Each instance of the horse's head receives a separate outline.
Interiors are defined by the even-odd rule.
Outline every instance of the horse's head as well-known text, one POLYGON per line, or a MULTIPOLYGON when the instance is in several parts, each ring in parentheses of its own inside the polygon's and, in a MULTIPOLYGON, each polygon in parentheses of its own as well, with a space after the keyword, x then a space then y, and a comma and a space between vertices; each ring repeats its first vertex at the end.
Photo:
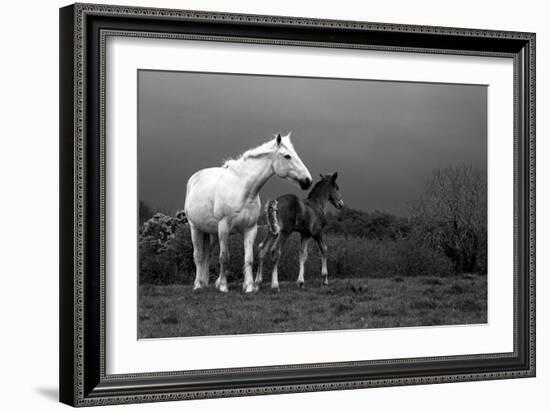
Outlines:
POLYGON ((322 181, 328 194, 328 200, 332 203, 335 208, 339 209, 343 208, 344 204, 339 191, 339 187, 336 181, 339 173, 336 172, 332 174, 327 174, 325 175, 321 174, 322 181))
POLYGON ((300 187, 304 190, 308 189, 311 185, 312 181, 311 175, 307 168, 302 161, 294 149, 290 139, 290 132, 289 135, 281 137, 279 133, 275 138, 276 151, 273 163, 273 168, 276 175, 282 178, 298 183, 300 187))

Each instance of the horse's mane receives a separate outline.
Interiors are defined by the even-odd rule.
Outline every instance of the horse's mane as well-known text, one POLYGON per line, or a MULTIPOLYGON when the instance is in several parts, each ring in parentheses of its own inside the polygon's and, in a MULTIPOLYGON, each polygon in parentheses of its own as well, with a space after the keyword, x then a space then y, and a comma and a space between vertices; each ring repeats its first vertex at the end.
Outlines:
MULTIPOLYGON (((231 158, 227 159, 221 164, 224 169, 244 161, 249 158, 256 158, 270 153, 274 151, 275 145, 274 140, 270 140, 254 148, 248 150, 243 153, 235 158, 231 158)), ((288 137, 290 137, 285 135, 286 139, 283 144, 288 147, 288 146, 292 147, 292 143, 288 137)))
POLYGON ((324 182, 325 184, 326 180, 322 179, 315 183, 313 187, 308 194, 307 198, 310 199, 319 193, 317 192, 319 191, 323 188, 324 182))

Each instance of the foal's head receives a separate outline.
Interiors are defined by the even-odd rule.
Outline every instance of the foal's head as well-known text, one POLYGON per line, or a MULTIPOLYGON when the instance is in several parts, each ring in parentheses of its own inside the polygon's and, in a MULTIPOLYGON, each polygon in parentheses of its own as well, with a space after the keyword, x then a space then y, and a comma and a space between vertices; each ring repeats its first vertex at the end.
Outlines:
POLYGON ((339 173, 336 172, 332 174, 320 174, 321 179, 315 186, 311 192, 309 197, 311 198, 318 195, 326 195, 326 197, 331 203, 335 208, 340 209, 344 207, 344 203, 339 192, 339 187, 336 181, 339 173))

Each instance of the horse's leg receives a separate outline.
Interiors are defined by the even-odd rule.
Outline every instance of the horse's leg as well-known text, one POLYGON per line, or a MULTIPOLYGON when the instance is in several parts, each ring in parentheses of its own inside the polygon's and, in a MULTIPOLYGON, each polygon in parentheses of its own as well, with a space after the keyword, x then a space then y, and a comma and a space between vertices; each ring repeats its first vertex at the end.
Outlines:
POLYGON ((302 236, 301 239, 301 246, 299 260, 299 273, 297 281, 297 283, 299 287, 303 287, 304 285, 304 277, 305 263, 307 259, 308 255, 308 248, 309 240, 310 238, 306 236, 302 236))
POLYGON ((271 288, 276 291, 279 291, 278 270, 278 265, 281 255, 283 247, 288 237, 288 235, 282 232, 278 236, 275 242, 274 249, 272 250, 273 254, 272 253, 273 261, 273 267, 271 284, 271 288))
POLYGON ((247 293, 257 291, 258 288, 254 285, 253 275, 252 271, 253 261, 253 248, 257 233, 257 225, 256 225, 245 230, 243 234, 244 248, 244 264, 243 268, 244 274, 243 291, 247 293))
POLYGON ((328 282, 327 259, 327 248, 326 244, 323 239, 322 234, 319 234, 315 239, 319 247, 320 252, 321 256, 322 268, 321 272, 323 284, 328 286, 328 282))
POLYGON ((228 246, 229 228, 227 223, 225 220, 221 220, 218 225, 218 238, 220 250, 219 257, 220 266, 220 270, 218 278, 215 283, 215 287, 222 292, 228 292, 226 272, 227 267, 229 263, 229 250, 228 246))
POLYGON ((258 262, 258 266, 255 281, 255 285, 259 287, 263 279, 263 266, 264 260, 272 245, 275 236, 271 233, 267 233, 265 240, 261 243, 259 245, 258 262))
POLYGON ((201 289, 203 285, 202 264, 204 253, 204 233, 199 230, 190 224, 191 235, 193 246, 193 255, 196 271, 196 273, 193 290, 201 289))

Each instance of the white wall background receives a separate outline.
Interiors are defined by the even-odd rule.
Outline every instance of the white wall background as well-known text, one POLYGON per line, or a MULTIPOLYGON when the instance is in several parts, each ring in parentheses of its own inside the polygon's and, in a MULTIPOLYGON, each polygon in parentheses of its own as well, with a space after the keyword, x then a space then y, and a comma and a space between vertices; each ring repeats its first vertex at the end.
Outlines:
MULTIPOLYGON (((41 410, 63 408, 57 403, 58 297, 58 7, 68 4, 62 1, 28 1, 3 3, 1 31, 2 57, 0 84, 1 123, 0 173, 2 198, 0 202, 0 273, 2 277, 0 296, 1 312, 0 331, 0 408, 8 410, 20 409, 41 410)), ((319 410, 346 409, 377 409, 440 410, 487 409, 512 410, 528 407, 535 410, 547 409, 550 359, 548 353, 550 324, 548 318, 550 304, 545 294, 550 285, 546 275, 550 268, 549 217, 544 212, 550 205, 548 177, 550 170, 548 134, 550 123, 544 113, 550 113, 550 90, 546 73, 550 72, 550 28, 544 1, 479 1, 463 0, 459 2, 394 0, 390 2, 312 1, 281 0, 266 2, 247 0, 181 0, 113 1, 117 4, 343 19, 510 30, 537 32, 538 197, 538 277, 537 281, 538 339, 538 376, 534 379, 496 381, 255 397, 125 406, 119 409, 172 409, 213 410, 222 407, 227 410, 315 408, 319 410)))

